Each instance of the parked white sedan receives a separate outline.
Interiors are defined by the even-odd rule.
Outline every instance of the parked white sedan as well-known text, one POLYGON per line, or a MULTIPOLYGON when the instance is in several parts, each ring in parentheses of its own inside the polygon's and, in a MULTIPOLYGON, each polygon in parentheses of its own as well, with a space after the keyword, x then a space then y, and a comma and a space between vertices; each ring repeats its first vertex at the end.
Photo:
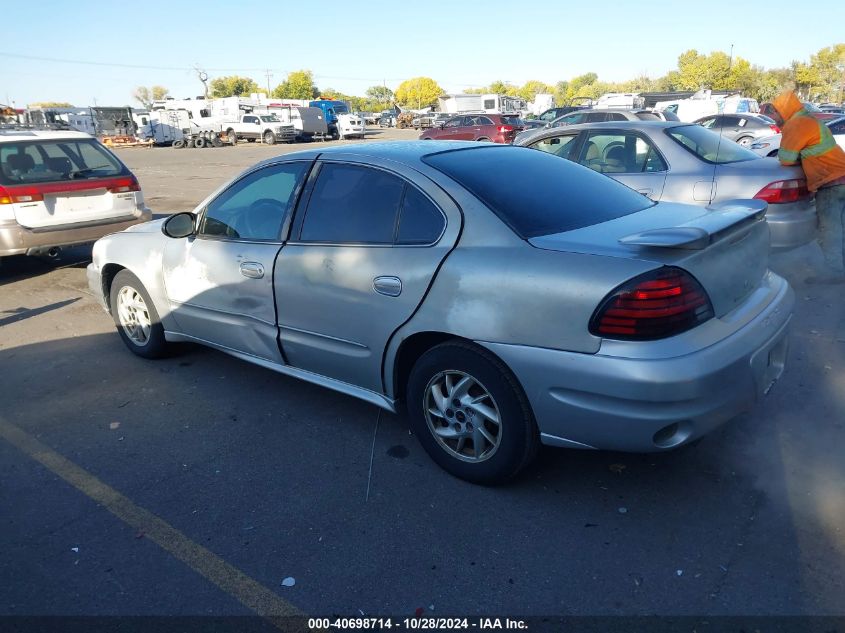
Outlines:
MULTIPOLYGON (((749 146, 749 149, 761 156, 768 157, 776 157, 780 146, 781 134, 771 136, 762 138, 749 146)), ((825 122, 833 134, 834 138, 839 146, 845 148, 845 116, 839 118, 830 120, 825 122)))

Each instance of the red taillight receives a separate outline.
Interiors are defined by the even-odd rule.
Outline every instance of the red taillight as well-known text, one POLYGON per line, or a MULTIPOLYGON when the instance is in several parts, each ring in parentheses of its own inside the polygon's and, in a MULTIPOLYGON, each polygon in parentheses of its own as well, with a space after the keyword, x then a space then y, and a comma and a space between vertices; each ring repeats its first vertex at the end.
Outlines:
POLYGON ((781 133, 781 129, 777 125, 773 124, 770 124, 769 126, 771 130, 772 130, 774 134, 779 134, 781 133))
POLYGON ((793 203, 810 196, 806 180, 802 179, 792 179, 772 182, 758 192, 753 198, 763 200, 771 204, 793 203))
POLYGON ((24 203, 42 201, 45 195, 60 195, 68 193, 101 189, 105 189, 112 193, 122 193, 140 191, 140 187, 136 178, 132 175, 100 179, 88 179, 41 183, 28 185, 17 185, 0 187, 0 204, 24 203))
POLYGON ((140 191, 140 187, 137 180, 133 175, 128 177, 124 177, 112 179, 107 186, 108 191, 112 193, 122 193, 127 192, 140 191))
POLYGON ((13 186, 4 188, 0 185, 0 204, 27 203, 41 201, 43 200, 43 194, 37 186, 25 185, 27 186, 13 186))
POLYGON ((515 131, 513 126, 506 125, 502 125, 498 127, 498 129, 499 133, 503 133, 502 134, 515 131))
POLYGON ((603 302, 591 319, 589 329, 592 334, 607 338, 631 340, 651 340, 669 337, 686 331, 712 318, 714 313, 710 299, 698 281, 688 273, 678 268, 665 267, 633 279, 614 290, 603 302))

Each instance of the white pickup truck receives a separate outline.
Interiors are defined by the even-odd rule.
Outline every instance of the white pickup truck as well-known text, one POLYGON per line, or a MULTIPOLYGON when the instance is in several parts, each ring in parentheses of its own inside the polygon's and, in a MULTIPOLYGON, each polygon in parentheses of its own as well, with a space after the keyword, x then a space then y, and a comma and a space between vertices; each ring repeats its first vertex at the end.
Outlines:
POLYGON ((284 123, 277 118, 275 114, 243 114, 239 122, 229 122, 223 126, 229 139, 235 144, 240 138, 252 142, 259 138, 264 144, 273 144, 277 142, 294 142, 296 135, 296 131, 293 125, 284 123))

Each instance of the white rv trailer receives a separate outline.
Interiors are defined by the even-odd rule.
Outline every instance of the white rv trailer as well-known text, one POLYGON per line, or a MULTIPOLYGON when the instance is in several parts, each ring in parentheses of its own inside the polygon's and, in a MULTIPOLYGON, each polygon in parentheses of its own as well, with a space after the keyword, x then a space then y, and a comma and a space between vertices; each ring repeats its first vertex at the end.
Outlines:
POLYGON ((452 113, 456 114, 470 112, 497 114, 495 113, 518 115, 527 107, 526 101, 522 98, 496 94, 452 94, 439 97, 439 111, 446 113, 452 113))

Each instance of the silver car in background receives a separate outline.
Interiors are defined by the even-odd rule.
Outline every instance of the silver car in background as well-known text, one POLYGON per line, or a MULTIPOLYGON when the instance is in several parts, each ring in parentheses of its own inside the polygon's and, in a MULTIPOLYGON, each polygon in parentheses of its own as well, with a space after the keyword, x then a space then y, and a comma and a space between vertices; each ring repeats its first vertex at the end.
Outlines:
POLYGON ((649 121, 597 123, 536 131, 517 140, 514 144, 540 150, 581 164, 606 175, 657 201, 669 201, 706 206, 734 199, 758 199, 768 203, 767 219, 771 229, 771 247, 777 250, 788 250, 805 244, 814 238, 817 222, 814 200, 807 187, 801 167, 787 167, 758 155, 696 124, 649 121))
POLYGON ((363 399, 389 411, 407 410, 410 427, 432 459, 454 475, 482 484, 508 480, 529 462, 540 443, 569 448, 659 452, 688 443, 744 411, 769 390, 784 368, 794 295, 787 282, 767 269, 769 235, 762 201, 748 201, 709 211, 694 206, 654 202, 589 169, 544 153, 517 147, 465 142, 411 142, 343 146, 288 154, 258 164, 212 194, 191 213, 182 213, 105 237, 96 243, 88 273, 90 288, 112 315, 123 343, 139 357, 161 357, 171 342, 199 342, 255 364, 363 399))

